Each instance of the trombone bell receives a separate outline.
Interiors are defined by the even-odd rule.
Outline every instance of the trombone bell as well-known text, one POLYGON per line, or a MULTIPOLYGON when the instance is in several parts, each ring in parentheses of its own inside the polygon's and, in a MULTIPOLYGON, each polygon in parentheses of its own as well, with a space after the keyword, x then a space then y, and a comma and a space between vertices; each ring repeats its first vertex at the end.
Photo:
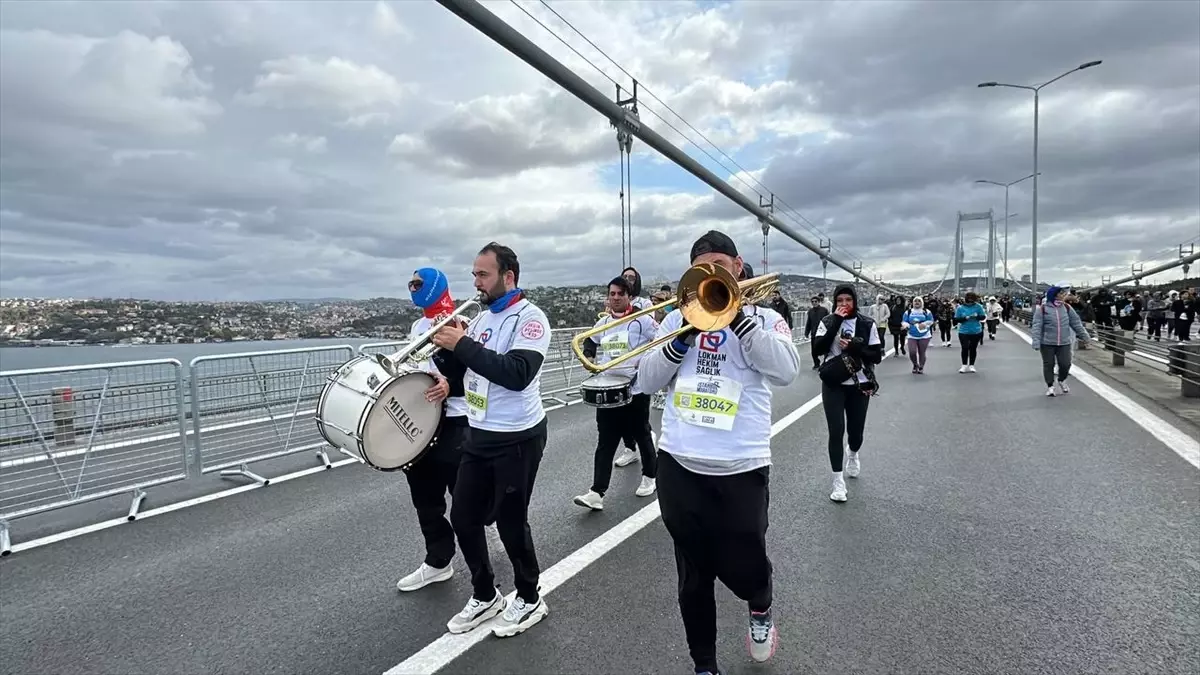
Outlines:
POLYGON ((778 272, 739 282, 728 270, 712 263, 699 263, 688 269, 680 280, 675 297, 628 315, 610 323, 581 332, 574 337, 571 344, 575 354, 585 369, 593 373, 603 372, 670 341, 692 328, 705 332, 719 331, 731 324, 744 305, 756 303, 766 299, 778 286, 778 272), (583 353, 582 346, 587 339, 613 328, 665 308, 673 304, 678 307, 685 321, 685 325, 669 334, 663 335, 604 364, 596 364, 583 353))

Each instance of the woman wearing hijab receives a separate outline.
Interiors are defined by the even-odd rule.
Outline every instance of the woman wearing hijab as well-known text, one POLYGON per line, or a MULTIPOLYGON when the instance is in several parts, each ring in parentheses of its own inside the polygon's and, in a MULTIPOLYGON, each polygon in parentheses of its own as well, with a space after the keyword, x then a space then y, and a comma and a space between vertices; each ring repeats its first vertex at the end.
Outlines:
POLYGON ((1055 368, 1056 362, 1058 367, 1057 380, 1062 394, 1067 394, 1070 390, 1066 382, 1072 363, 1072 345, 1077 338, 1084 344, 1091 339, 1077 313, 1066 301, 1070 291, 1069 287, 1051 286, 1047 291, 1045 300, 1040 307, 1034 310, 1031 334, 1033 350, 1041 352, 1044 379, 1047 385, 1046 397, 1055 397, 1055 368))
POLYGON ((927 348, 932 338, 932 327, 935 320, 933 313, 925 309, 923 299, 918 296, 913 298, 911 308, 904 313, 902 326, 907 332, 907 341, 908 351, 913 367, 912 374, 922 374, 926 363, 927 348))
POLYGON ((958 326, 958 330, 961 353, 961 367, 959 373, 973 373, 977 372, 975 365, 978 347, 982 343, 983 335, 983 321, 986 317, 986 310, 979 302, 978 294, 969 291, 965 296, 964 303, 959 305, 955 312, 954 321, 958 326))
POLYGON ((819 373, 822 383, 822 401, 828 428, 828 451, 832 473, 832 488, 830 499, 836 502, 847 502, 847 490, 843 475, 854 478, 859 475, 861 467, 858 455, 864 440, 864 433, 869 400, 878 388, 873 369, 883 359, 883 345, 874 321, 859 310, 853 286, 845 285, 837 288, 834 294, 835 311, 820 321, 811 344, 813 358, 824 358, 819 373))

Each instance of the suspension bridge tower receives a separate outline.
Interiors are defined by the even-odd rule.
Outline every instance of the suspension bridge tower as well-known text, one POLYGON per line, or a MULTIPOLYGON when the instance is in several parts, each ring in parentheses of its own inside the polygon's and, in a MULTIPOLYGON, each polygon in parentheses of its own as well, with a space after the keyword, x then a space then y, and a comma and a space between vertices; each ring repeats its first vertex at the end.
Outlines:
POLYGON ((954 256, 955 292, 956 296, 961 296, 961 282, 964 273, 969 271, 984 272, 986 277, 977 274, 978 278, 983 278, 983 284, 977 284, 976 290, 982 290, 990 293, 995 290, 996 242, 996 225, 993 212, 990 208, 987 212, 980 212, 968 213, 958 212, 954 256), (964 224, 973 221, 988 221, 988 238, 987 257, 985 261, 965 261, 964 230, 964 224))

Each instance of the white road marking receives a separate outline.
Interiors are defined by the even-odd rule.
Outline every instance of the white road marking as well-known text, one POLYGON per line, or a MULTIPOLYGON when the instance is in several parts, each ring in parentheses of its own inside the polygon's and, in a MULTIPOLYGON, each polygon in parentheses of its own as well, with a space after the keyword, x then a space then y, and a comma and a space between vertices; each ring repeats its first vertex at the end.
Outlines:
MULTIPOLYGON (((632 536, 660 517, 660 509, 657 499, 641 509, 598 537, 542 572, 540 579, 541 594, 545 596, 578 574, 632 536)), ((465 634, 446 633, 409 658, 386 671, 384 675, 427 674, 438 671, 491 635, 494 618, 465 634)), ((821 404, 821 396, 817 395, 773 424, 771 428, 771 437, 776 436, 821 404)), ((506 596, 510 602, 515 596, 514 590, 506 596)))
MULTIPOLYGON (((1102 381, 1080 366, 1073 363, 1070 374, 1124 414, 1193 466, 1200 470, 1200 440, 1193 438, 1102 381)), ((1002 324, 1031 346, 1032 338, 1026 333, 1008 324, 1002 324)))

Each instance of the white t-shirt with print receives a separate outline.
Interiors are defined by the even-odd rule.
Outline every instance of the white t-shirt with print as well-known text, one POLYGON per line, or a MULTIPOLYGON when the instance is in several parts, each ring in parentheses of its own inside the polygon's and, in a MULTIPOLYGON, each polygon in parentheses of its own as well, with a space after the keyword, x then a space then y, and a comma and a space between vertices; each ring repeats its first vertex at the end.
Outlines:
MULTIPOLYGON (((470 427, 495 432, 517 432, 532 428, 545 418, 540 391, 540 370, 527 387, 520 391, 514 391, 495 385, 468 368, 464 378, 468 419, 470 427)), ((551 340, 550 324, 544 312, 525 298, 498 313, 487 309, 474 318, 468 326, 467 335, 487 349, 502 354, 515 350, 535 351, 545 357, 548 352, 551 340)))
MULTIPOLYGON (((467 414, 466 402, 464 397, 448 397, 445 403, 447 417, 461 417, 467 414)), ((410 339, 418 337, 428 331, 436 321, 423 316, 413 323, 410 332, 410 339)), ((432 357, 416 365, 422 371, 441 376, 440 372, 433 363, 432 357)))

